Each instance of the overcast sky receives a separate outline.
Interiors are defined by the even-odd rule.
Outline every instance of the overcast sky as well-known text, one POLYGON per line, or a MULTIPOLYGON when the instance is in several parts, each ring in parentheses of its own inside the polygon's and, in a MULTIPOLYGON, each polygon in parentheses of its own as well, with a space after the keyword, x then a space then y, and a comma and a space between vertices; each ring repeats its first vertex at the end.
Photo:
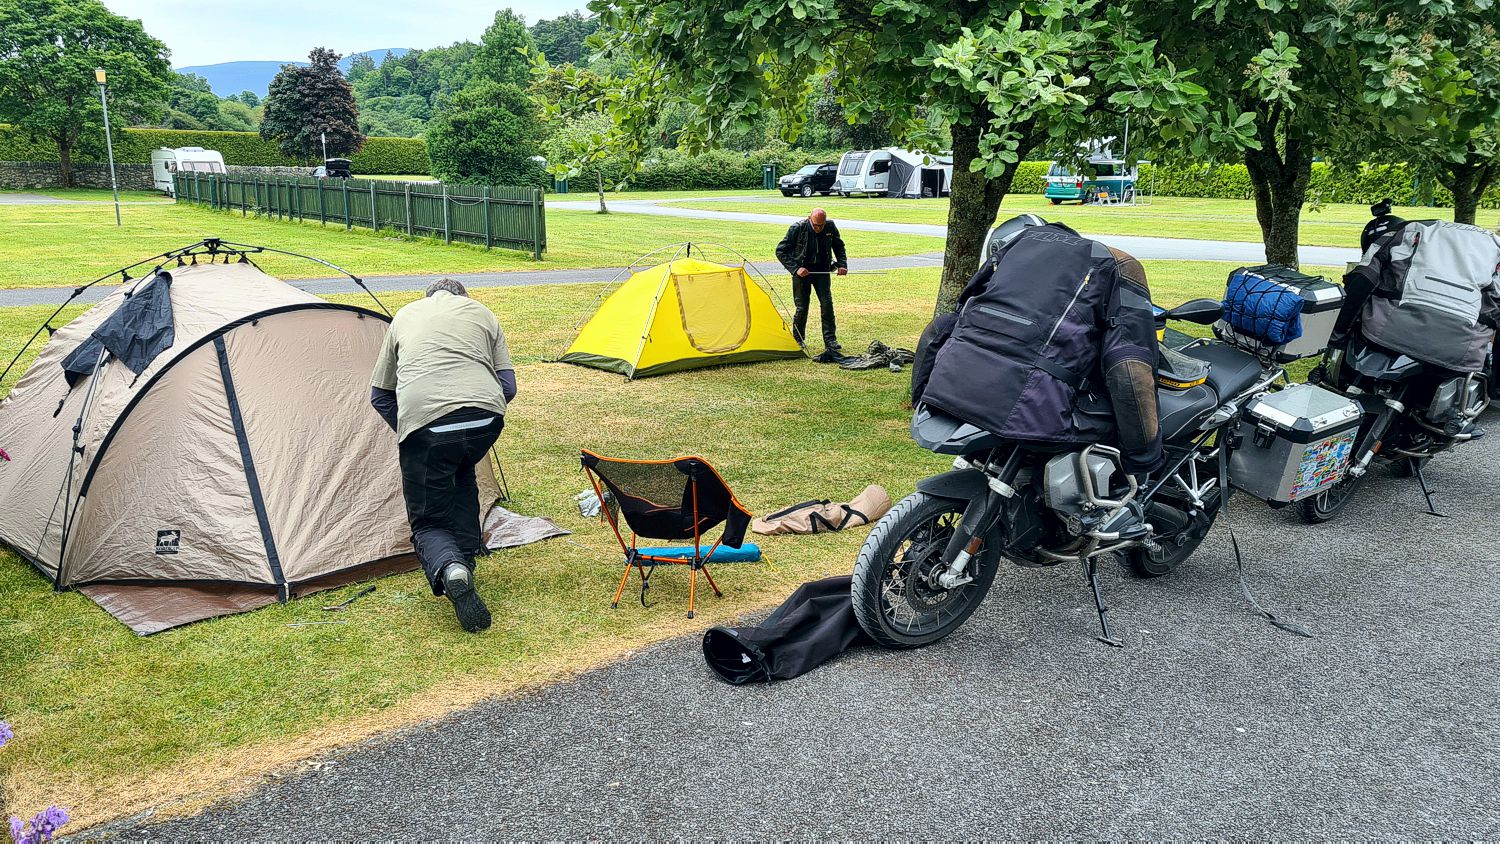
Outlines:
POLYGON ((241 0, 104 0, 106 6, 118 14, 142 20, 147 31, 168 45, 174 67, 242 60, 304 60, 312 47, 327 46, 342 54, 391 47, 424 48, 478 39, 498 8, 511 7, 529 23, 574 11, 585 11, 586 0, 518 0, 493 5, 459 0, 241 0))

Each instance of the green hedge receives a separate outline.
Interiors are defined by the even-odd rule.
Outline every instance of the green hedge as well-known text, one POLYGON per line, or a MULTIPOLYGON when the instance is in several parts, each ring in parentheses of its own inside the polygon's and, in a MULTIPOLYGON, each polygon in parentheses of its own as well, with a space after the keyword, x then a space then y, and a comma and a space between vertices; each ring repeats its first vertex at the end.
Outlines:
MULTIPOLYGON (((261 139, 257 133, 133 128, 124 130, 115 140, 115 159, 122 163, 149 163, 151 151, 161 147, 199 146, 219 151, 229 165, 254 166, 300 166, 317 163, 287 158, 280 154, 274 142, 261 139)), ((372 137, 367 140, 362 150, 352 157, 352 167, 357 174, 427 174, 430 170, 425 141, 419 138, 372 137)), ((23 133, 8 126, 0 126, 0 161, 56 161, 58 157, 55 145, 49 141, 32 141, 23 133)), ((102 150, 94 155, 79 153, 75 158, 81 162, 103 161, 102 150)))
MULTIPOLYGON (((1423 184, 1406 164, 1382 165, 1367 164, 1351 168, 1339 168, 1320 162, 1313 165, 1309 188, 1309 199, 1332 203, 1372 204, 1389 197, 1399 205, 1425 205, 1430 203, 1443 207, 1452 205, 1452 193, 1437 183, 1423 184)), ((1251 185, 1245 165, 1178 164, 1142 167, 1140 181, 1143 190, 1151 189, 1154 170, 1156 194, 1163 196, 1232 199, 1252 199, 1251 185)), ((1500 208, 1500 185, 1494 185, 1483 197, 1480 204, 1486 208, 1500 208)))

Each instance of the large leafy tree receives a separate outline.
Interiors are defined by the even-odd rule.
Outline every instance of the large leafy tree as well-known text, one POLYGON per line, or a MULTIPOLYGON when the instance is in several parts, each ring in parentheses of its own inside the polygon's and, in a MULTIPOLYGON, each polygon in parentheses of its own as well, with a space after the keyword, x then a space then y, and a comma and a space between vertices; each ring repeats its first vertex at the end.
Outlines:
POLYGON ((166 45, 146 33, 140 22, 113 14, 98 0, 0 0, 0 122, 9 123, 33 137, 48 138, 57 145, 64 184, 73 185, 73 155, 82 140, 102 136, 103 116, 94 69, 103 67, 108 75, 111 123, 116 127, 158 116, 172 77, 166 45))
POLYGON ((525 91, 513 84, 485 81, 473 84, 444 100, 428 126, 427 143, 433 175, 445 181, 497 185, 531 185, 539 182, 542 167, 530 159, 537 154, 541 138, 541 129, 532 103, 525 91))
POLYGON ((265 101, 260 133, 263 138, 276 141, 282 153, 290 157, 308 159, 321 156, 323 149, 322 136, 326 133, 326 148, 329 156, 344 156, 359 151, 367 137, 359 130, 359 115, 352 88, 338 67, 339 54, 325 48, 315 48, 309 55, 309 66, 284 65, 270 85, 265 101))
POLYGON ((1168 138, 1209 131, 1235 133, 1235 126, 1205 126, 1201 89, 1171 64, 1158 61, 1151 41, 1138 27, 1135 0, 1105 3, 1100 0, 884 0, 868 4, 843 0, 593 0, 603 22, 601 49, 635 60, 629 80, 641 96, 616 120, 641 122, 661 101, 675 99, 692 105, 692 118, 678 139, 688 147, 712 145, 738 128, 778 112, 788 141, 802 130, 811 81, 825 68, 838 69, 831 81, 848 119, 857 124, 888 120, 895 139, 928 150, 942 149, 949 136, 955 165, 938 310, 950 309, 977 264, 983 239, 1014 177, 1016 165, 1032 151, 1087 136, 1097 117, 1128 108, 1168 138))
POLYGON ((524 87, 529 84, 531 72, 528 56, 534 49, 534 43, 523 19, 508 8, 497 12, 492 23, 484 32, 473 60, 473 74, 476 79, 524 87))
POLYGON ((1458 57, 1456 79, 1428 80, 1427 96, 1432 105, 1429 124, 1420 126, 1407 145, 1418 159, 1427 162, 1439 181, 1453 193, 1455 221, 1474 224, 1478 206, 1486 191, 1500 179, 1500 32, 1500 11, 1491 0, 1472 0, 1472 9, 1488 14, 1449 17, 1437 28, 1458 57))
POLYGON ((1300 221, 1315 157, 1328 156, 1347 161, 1375 155, 1431 125, 1444 91, 1459 74, 1449 39, 1438 33, 1445 23, 1471 16, 1491 0, 1178 0, 1153 6, 1149 26, 1159 35, 1159 49, 1178 64, 1197 67, 1200 81, 1209 87, 1216 120, 1251 128, 1254 140, 1208 133, 1185 138, 1183 145, 1192 155, 1242 159, 1248 170, 1268 261, 1296 266, 1300 221))
POLYGON ((541 20, 532 25, 529 30, 539 52, 552 64, 581 63, 587 56, 586 39, 598 29, 598 17, 587 17, 576 11, 548 20, 541 20))

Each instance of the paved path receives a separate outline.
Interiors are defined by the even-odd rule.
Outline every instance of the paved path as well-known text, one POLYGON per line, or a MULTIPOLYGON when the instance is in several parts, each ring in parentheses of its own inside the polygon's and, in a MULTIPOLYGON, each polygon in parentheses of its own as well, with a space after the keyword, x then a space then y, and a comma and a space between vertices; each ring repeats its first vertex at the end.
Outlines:
POLYGON ((1313 627, 1316 639, 1295 638, 1250 615, 1237 591, 1222 529, 1179 573, 1148 582, 1108 573, 1105 587, 1129 647, 1114 651, 1095 642, 1092 609, 1082 578, 1074 569, 1004 570, 981 612, 949 640, 916 652, 854 652, 802 678, 771 686, 727 688, 706 672, 696 639, 677 640, 534 695, 496 702, 347 751, 189 819, 110 831, 135 840, 855 838, 902 839, 1344 838, 1457 839, 1500 837, 1500 723, 1493 717, 1500 684, 1497 548, 1493 502, 1500 500, 1500 444, 1494 436, 1436 461, 1430 472, 1451 519, 1421 516, 1417 486, 1378 469, 1346 521, 1313 528, 1237 497, 1233 515, 1260 600, 1313 627))
MULTIPOLYGON (((625 268, 608 268, 387 276, 372 276, 365 279, 368 286, 377 293, 422 290, 434 280, 445 277, 457 279, 472 288, 558 284, 604 283, 621 274, 625 268)), ((0 289, 0 306, 57 305, 66 301, 73 292, 71 288, 0 289)), ((862 258, 857 261, 857 269, 870 270, 941 267, 944 255, 940 251, 906 256, 862 258)), ((316 278, 290 281, 292 285, 317 295, 360 292, 348 278, 316 278)), ((100 284, 88 289, 74 301, 91 304, 105 298, 117 286, 100 284)), ((753 262, 750 266, 765 275, 782 274, 786 271, 776 262, 753 262)))
POLYGON ((0 205, 24 205, 47 204, 80 204, 78 200, 63 199, 40 194, 26 193, 0 193, 0 205))
MULTIPOLYGON (((1121 249, 1140 259, 1225 261, 1244 263, 1264 263, 1264 247, 1259 243, 1085 233, 1085 235, 1121 249)), ((675 200, 620 200, 610 203, 611 212, 788 225, 801 217, 780 214, 722 211, 676 207, 675 203, 701 200, 679 199, 675 200)), ((930 236, 939 238, 946 237, 947 227, 942 225, 867 221, 837 217, 840 229, 930 236)), ((1339 266, 1360 259, 1358 248, 1303 246, 1299 248, 1299 259, 1304 264, 1339 266)), ((598 208, 596 202, 548 202, 548 209, 589 210, 598 208)), ((719 202, 736 198, 720 196, 719 202)))

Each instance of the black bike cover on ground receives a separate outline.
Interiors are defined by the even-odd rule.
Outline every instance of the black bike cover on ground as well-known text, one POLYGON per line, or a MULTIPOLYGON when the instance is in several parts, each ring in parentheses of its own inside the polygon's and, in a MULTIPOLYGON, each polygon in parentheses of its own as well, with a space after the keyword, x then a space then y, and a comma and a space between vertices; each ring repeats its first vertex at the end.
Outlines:
POLYGON ((729 628, 717 626, 706 632, 703 643, 705 658, 709 666, 725 682, 736 685, 757 681, 791 679, 812 670, 854 646, 874 644, 858 624, 851 604, 851 576, 840 576, 803 584, 758 627, 729 628))

